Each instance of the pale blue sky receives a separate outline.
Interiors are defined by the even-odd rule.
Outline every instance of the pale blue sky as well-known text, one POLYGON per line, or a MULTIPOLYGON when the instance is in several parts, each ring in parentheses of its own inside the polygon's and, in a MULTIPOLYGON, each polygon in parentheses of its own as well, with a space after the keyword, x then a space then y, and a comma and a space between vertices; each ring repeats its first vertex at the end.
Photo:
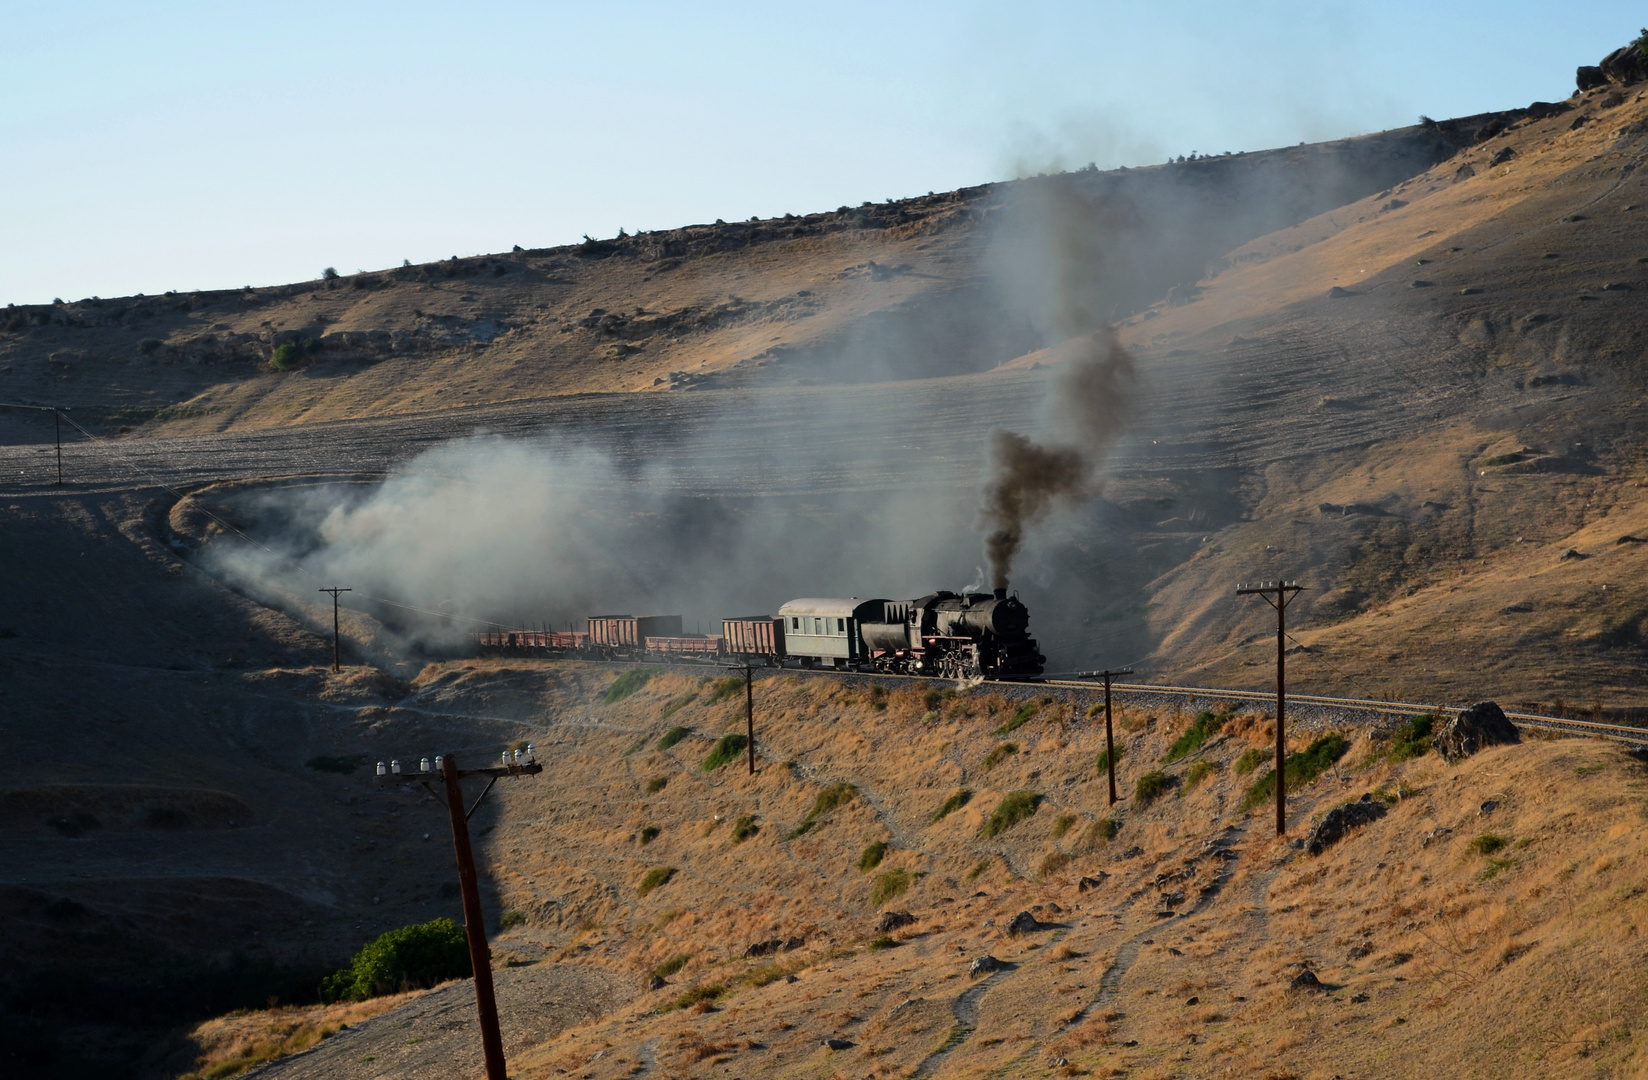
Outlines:
POLYGON ((1566 97, 1576 64, 1593 63, 1648 22, 1648 7, 1619 3, 1086 3, 589 4, 461 3, 85 3, 6 0, 0 44, 0 303, 260 284, 464 255, 713 220, 809 211, 948 189, 1056 166, 1150 164, 1180 153, 1254 149, 1411 124, 1420 112, 1440 118, 1566 97))

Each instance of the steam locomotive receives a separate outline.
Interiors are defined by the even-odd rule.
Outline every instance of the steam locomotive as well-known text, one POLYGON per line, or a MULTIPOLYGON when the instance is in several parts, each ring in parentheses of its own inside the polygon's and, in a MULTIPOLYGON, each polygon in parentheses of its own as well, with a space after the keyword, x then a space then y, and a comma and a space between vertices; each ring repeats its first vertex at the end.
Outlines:
POLYGON ((991 594, 938 591, 915 600, 802 598, 784 604, 776 616, 753 616, 723 619, 722 635, 683 635, 680 616, 590 616, 587 631, 490 631, 476 636, 482 652, 610 660, 695 662, 708 663, 733 661, 961 679, 1025 680, 1041 675, 1045 658, 1028 632, 1028 607, 1001 588, 991 594))

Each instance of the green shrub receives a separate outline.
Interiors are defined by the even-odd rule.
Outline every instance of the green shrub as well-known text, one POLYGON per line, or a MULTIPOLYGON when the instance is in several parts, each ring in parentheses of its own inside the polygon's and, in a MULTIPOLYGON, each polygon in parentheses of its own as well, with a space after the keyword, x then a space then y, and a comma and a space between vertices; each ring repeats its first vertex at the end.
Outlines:
POLYGON ((500 933, 505 932, 517 926, 523 925, 528 921, 525 913, 517 909, 512 909, 503 913, 498 924, 500 933))
POLYGON ((869 687, 869 695, 871 708, 878 712, 884 711, 887 707, 888 692, 884 686, 872 683, 869 687))
POLYGON ((1119 824, 1114 818, 1104 818, 1091 823, 1085 831, 1082 840, 1083 846, 1089 849, 1096 848, 1099 844, 1109 842, 1119 833, 1119 824))
POLYGON ((982 768, 986 771, 993 769, 1008 757, 1019 752, 1016 744, 1009 742, 1000 744, 989 752, 982 763, 982 768))
POLYGON ((1060 850, 1054 849, 1046 854, 1039 865, 1037 875, 1039 879, 1044 880, 1068 866, 1071 861, 1071 856, 1060 850))
POLYGON ((428 987, 451 979, 468 977, 472 972, 465 930, 446 917, 385 932, 358 952, 348 966, 323 980, 320 991, 324 1001, 359 1000, 419 987, 428 987))
POLYGON ((645 790, 647 795, 652 795, 664 789, 667 785, 669 777, 660 775, 652 778, 648 783, 645 790))
POLYGON ((985 839, 992 838, 1034 815, 1043 797, 1034 791, 1021 790, 1007 794, 982 825, 979 831, 979 837, 985 839))
POLYGON ((1076 814, 1065 814, 1057 818, 1052 830, 1053 838, 1062 838, 1079 819, 1076 814))
POLYGON ((1398 731, 1393 739, 1388 755, 1389 761, 1396 763, 1423 756, 1432 750, 1432 734, 1435 716, 1428 714, 1410 718, 1398 731))
POLYGON ((351 774, 357 769, 367 764, 368 760, 364 755, 347 755, 345 756, 318 756, 308 760, 305 765, 312 770, 342 774, 351 774))
POLYGON ((729 763, 737 761, 747 745, 746 735, 738 733, 730 733, 721 737, 715 745, 711 753, 700 766, 701 771, 710 772, 729 763))
POLYGON ((641 689, 649 680, 653 673, 651 669, 635 668, 621 674, 606 691, 604 697, 605 704, 613 704, 641 689))
POLYGON ((1185 777, 1183 791, 1191 790, 1216 770, 1216 765, 1204 759, 1194 763, 1187 772, 1185 777))
POLYGON ((923 693, 921 699, 925 710, 930 711, 936 710, 944 699, 944 694, 939 688, 929 687, 923 693))
POLYGON ((884 841, 876 841, 867 846, 862 853, 857 865, 861 872, 868 872, 878 866, 882 861, 889 846, 884 841))
POLYGON ((302 356, 302 350, 300 344, 293 342, 288 342, 277 346, 273 349, 270 361, 270 367, 277 371, 289 371, 297 366, 302 356))
POLYGON ((1485 856, 1491 855, 1503 849, 1508 843, 1507 839, 1498 835, 1490 833, 1484 833, 1472 839, 1469 846, 1474 853, 1485 856))
POLYGON ((692 988, 680 995, 674 1002, 676 1008, 685 1009, 701 1003, 711 1003, 718 999, 726 993, 726 989, 723 985, 711 984, 692 988))
POLYGON ((1234 764, 1234 770, 1237 775, 1248 775, 1272 756, 1272 752, 1264 748, 1256 747, 1249 747, 1239 756, 1234 764))
POLYGON ((985 871, 989 869, 990 864, 989 860, 982 860, 966 873, 966 880, 970 882, 975 880, 982 875, 985 871))
POLYGON ((734 843, 740 843, 756 835, 759 831, 759 826, 752 815, 746 815, 738 817, 734 825, 732 836, 734 843))
POLYGON ((1006 735, 1029 721, 1042 709, 1041 701, 1033 700, 1022 705, 1007 722, 990 733, 997 736, 1006 735))
MULTIPOLYGON (((1345 738, 1337 733, 1330 733, 1315 740, 1306 750, 1288 755, 1284 763, 1284 779, 1286 790, 1292 792, 1310 784, 1341 758, 1349 748, 1345 738)), ((1272 800, 1275 795, 1275 769, 1267 770, 1248 788, 1239 806, 1239 810, 1247 811, 1272 800)))
POLYGON ((743 695, 745 688, 745 679, 740 676, 731 676, 711 682, 712 691, 706 704, 715 704, 733 697, 743 695))
POLYGON ((1218 716, 1211 712, 1205 711, 1198 715, 1192 725, 1171 744, 1163 760, 1164 764, 1178 761, 1201 748, 1228 720, 1228 716, 1218 716))
POLYGON ((671 729, 660 738, 656 746, 657 751, 666 751, 692 733, 690 728, 678 726, 671 729))
POLYGON ((653 973, 656 977, 663 979, 673 976, 685 967, 691 961, 691 955, 686 953, 680 953, 666 959, 656 967, 653 973))
POLYGON ((336 280, 339 276, 338 271, 333 267, 325 267, 322 273, 322 279, 329 281, 336 280))
POLYGON ((638 895, 644 898, 657 888, 669 882, 677 872, 676 868, 667 866, 659 866, 649 870, 639 883, 637 887, 638 895))
POLYGON ((640 829, 639 840, 642 845, 648 844, 659 836, 661 831, 659 827, 653 826, 647 826, 640 829))
MULTIPOLYGON (((1101 774, 1108 775, 1111 760, 1109 749, 1099 752, 1097 759, 1097 771, 1101 774)), ((1115 759, 1118 764, 1123 755, 1123 748, 1118 745, 1115 749, 1115 759)))
POLYGON ((697 699, 697 691, 684 694, 668 703, 660 715, 660 720, 667 719, 697 699))
POLYGON ((871 940, 868 944, 868 951, 877 952, 897 947, 898 943, 895 939, 888 935, 881 935, 871 940))
POLYGON ((894 868, 883 872, 876 877, 871 894, 872 906, 879 907, 907 891, 912 881, 910 873, 904 868, 894 868))
POLYGON ((843 782, 826 789, 818 795, 812 808, 802 822, 786 839, 792 839, 810 831, 821 817, 850 802, 857 794, 856 789, 852 784, 843 782))
POLYGON ((969 803, 973 793, 970 789, 962 788, 951 794, 932 815, 931 822, 935 824, 943 819, 951 813, 963 807, 969 803))
POLYGON ((1139 776, 1135 788, 1135 802, 1141 807, 1146 807, 1170 790, 1174 783, 1173 778, 1159 770, 1154 770, 1139 776))

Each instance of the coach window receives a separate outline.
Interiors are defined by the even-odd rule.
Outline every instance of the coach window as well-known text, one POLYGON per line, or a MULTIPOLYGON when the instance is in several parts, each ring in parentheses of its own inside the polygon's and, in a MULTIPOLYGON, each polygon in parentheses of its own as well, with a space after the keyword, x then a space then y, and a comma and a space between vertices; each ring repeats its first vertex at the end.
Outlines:
POLYGON ((800 626, 799 617, 792 617, 792 631, 799 632, 800 626))
POLYGON ((836 627, 837 633, 845 634, 845 619, 836 619, 836 627))

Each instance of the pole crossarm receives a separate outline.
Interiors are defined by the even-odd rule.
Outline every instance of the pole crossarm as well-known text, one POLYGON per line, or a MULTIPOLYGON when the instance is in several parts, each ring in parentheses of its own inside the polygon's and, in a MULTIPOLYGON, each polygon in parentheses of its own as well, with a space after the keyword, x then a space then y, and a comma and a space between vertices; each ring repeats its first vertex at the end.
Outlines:
MULTIPOLYGON (((517 776, 536 775, 544 771, 541 763, 527 764, 460 770, 457 777, 461 780, 480 777, 497 778, 517 776)), ((433 769, 427 772, 415 771, 391 772, 373 777, 377 786, 391 786, 407 783, 423 783, 439 779, 444 780, 442 772, 433 769)))

